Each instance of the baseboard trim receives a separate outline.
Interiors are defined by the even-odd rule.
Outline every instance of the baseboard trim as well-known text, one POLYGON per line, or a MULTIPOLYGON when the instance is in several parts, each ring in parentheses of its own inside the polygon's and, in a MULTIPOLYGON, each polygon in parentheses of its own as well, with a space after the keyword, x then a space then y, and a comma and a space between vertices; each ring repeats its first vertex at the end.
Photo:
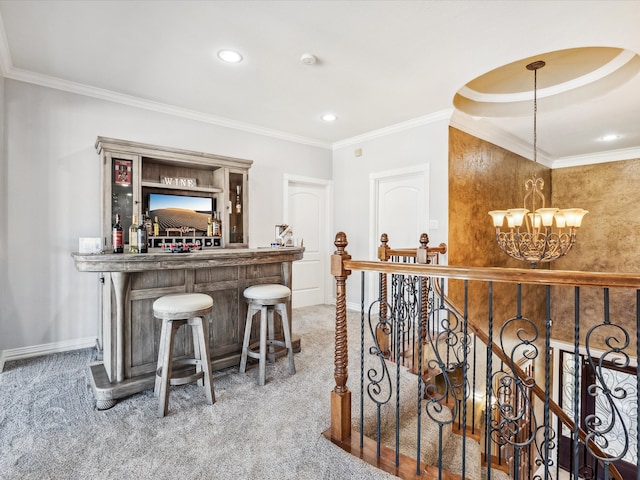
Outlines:
POLYGON ((0 354, 0 373, 3 373, 5 362, 40 356, 86 348, 96 347, 97 337, 87 337, 77 339, 19 348, 3 350, 0 354))
POLYGON ((348 302, 346 304, 346 309, 349 311, 355 311, 360 312, 361 308, 361 307, 360 303, 348 302))

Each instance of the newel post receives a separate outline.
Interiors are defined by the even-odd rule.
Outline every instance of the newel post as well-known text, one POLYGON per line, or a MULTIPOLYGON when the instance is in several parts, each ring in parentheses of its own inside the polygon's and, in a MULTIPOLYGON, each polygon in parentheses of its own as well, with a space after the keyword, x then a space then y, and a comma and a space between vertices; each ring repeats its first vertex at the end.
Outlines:
POLYGON ((352 258, 345 250, 348 243, 345 232, 337 232, 334 243, 337 249, 331 257, 331 274, 336 278, 336 310, 334 372, 334 376, 336 384, 331 394, 331 438, 337 440, 345 440, 351 436, 351 393, 346 385, 348 374, 348 352, 346 306, 346 280, 351 271, 345 269, 343 262, 352 258))
MULTIPOLYGON (((428 318, 428 283, 429 279, 426 277, 421 277, 421 302, 422 306, 421 311, 421 338, 423 342, 427 339, 428 318)), ((427 264, 431 263, 428 254, 428 247, 429 239, 428 234, 422 233, 419 240, 420 245, 416 252, 416 263, 421 264, 427 264)))
MULTIPOLYGON (((387 294, 388 290, 387 283, 387 273, 379 273, 379 318, 384 321, 388 320, 387 315, 388 311, 387 306, 387 294)), ((386 323, 382 323, 382 328, 376 330, 376 337, 380 350, 386 354, 390 353, 390 345, 389 341, 390 337, 390 331, 389 324, 386 323)), ((391 249, 388 245, 388 236, 386 233, 382 233, 380 240, 381 244, 378 248, 378 261, 388 262, 391 258, 389 252, 391 249)))
MULTIPOLYGON (((380 301, 379 314, 381 318, 386 318, 387 314, 387 306, 386 302, 387 298, 387 276, 385 272, 380 275, 380 301)), ((388 261, 390 258, 389 252, 390 248, 388 245, 388 235, 385 233, 383 233, 380 238, 381 244, 378 248, 378 261, 388 261)))

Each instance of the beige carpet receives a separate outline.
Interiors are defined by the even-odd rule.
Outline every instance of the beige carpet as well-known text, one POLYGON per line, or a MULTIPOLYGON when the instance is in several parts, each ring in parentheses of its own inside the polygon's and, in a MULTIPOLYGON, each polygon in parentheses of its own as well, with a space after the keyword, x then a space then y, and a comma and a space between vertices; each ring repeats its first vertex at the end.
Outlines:
MULTIPOLYGON (((333 385, 334 306, 295 308, 293 330, 301 339, 302 351, 295 356, 297 374, 290 377, 284 357, 267 369, 267 385, 257 387, 257 366, 240 375, 235 367, 215 373, 216 405, 206 405, 203 389, 195 384, 172 388, 169 402, 170 414, 162 420, 156 417, 157 400, 150 390, 121 400, 113 409, 97 411, 87 375, 88 366, 97 354, 91 349, 10 362, 0 376, 0 479, 263 479, 386 479, 395 478, 342 451, 320 434, 329 427, 329 396, 333 385)), ((357 368, 358 327, 359 315, 349 313, 351 363, 349 385, 354 394, 354 419, 358 410, 356 398, 359 392, 357 368)))

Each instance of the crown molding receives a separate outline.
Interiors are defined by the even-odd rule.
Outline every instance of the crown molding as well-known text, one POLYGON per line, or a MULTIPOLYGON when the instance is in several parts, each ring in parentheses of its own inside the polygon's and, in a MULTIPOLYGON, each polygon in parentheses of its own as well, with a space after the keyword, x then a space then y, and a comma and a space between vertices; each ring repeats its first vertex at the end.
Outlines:
MULTIPOLYGON (((571 91, 594 83, 613 74, 624 66, 637 56, 636 53, 630 50, 623 49, 618 55, 608 62, 594 70, 583 75, 570 80, 543 88, 538 88, 536 91, 538 99, 552 96, 571 91)), ((474 90, 465 85, 457 92, 461 95, 475 102, 482 103, 512 103, 533 100, 535 97, 534 90, 510 93, 485 93, 474 90)))
MULTIPOLYGON (((530 144, 500 129, 455 110, 451 118, 451 126, 456 128, 476 137, 494 144, 526 158, 531 159, 532 148, 530 144)), ((538 149, 538 162, 552 169, 580 166, 633 159, 640 159, 640 147, 632 147, 621 149, 556 158, 552 159, 548 153, 538 149)))
POLYGON ((256 134, 273 138, 307 145, 331 150, 331 144, 306 137, 299 136, 276 130, 266 128, 204 113, 140 98, 53 77, 39 74, 24 70, 10 67, 8 72, 2 72, 6 78, 81 95, 143 109, 184 118, 192 120, 256 134))
POLYGON ((581 155, 570 156, 559 158, 553 161, 552 169, 553 169, 596 164, 619 161, 636 159, 640 159, 640 147, 632 147, 624 149, 612 150, 600 152, 581 155))
MULTIPOLYGON (((524 141, 518 137, 479 119, 474 118, 458 111, 455 111, 451 118, 450 125, 469 134, 498 146, 528 159, 533 160, 532 155, 533 151, 530 143, 524 141)), ((553 160, 547 152, 538 148, 537 153, 537 161, 547 167, 552 168, 553 160)))
POLYGON ((337 142, 333 143, 332 147, 334 151, 341 148, 377 138, 383 137, 392 134, 402 131, 411 129, 416 127, 450 119, 453 109, 445 109, 431 114, 395 124, 379 129, 375 130, 337 142))

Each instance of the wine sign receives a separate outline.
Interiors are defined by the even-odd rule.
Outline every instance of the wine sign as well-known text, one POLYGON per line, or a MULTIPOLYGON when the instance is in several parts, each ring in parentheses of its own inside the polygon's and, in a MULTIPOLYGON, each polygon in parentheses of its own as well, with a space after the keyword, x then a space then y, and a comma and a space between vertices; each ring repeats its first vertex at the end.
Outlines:
POLYGON ((180 187, 186 187, 188 188, 197 186, 197 182, 195 178, 175 177, 161 177, 161 183, 164 185, 170 185, 180 187))

